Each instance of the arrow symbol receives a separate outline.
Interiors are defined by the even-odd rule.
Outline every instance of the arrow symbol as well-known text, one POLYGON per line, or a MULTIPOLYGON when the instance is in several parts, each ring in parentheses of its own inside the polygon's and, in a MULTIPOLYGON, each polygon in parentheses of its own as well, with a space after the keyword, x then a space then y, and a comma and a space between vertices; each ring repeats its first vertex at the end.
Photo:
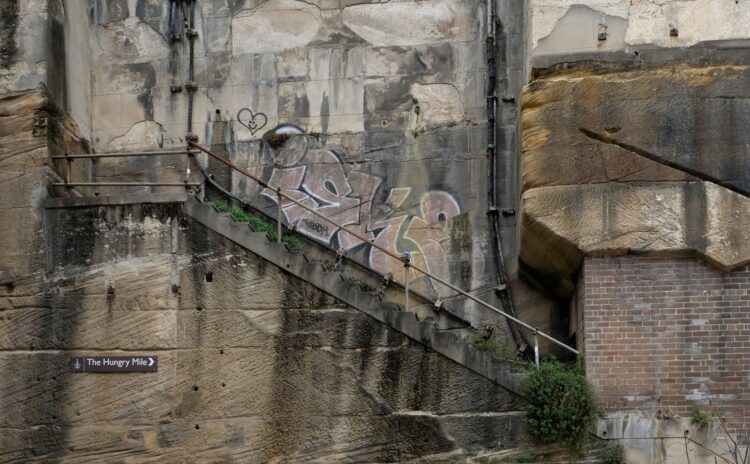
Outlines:
POLYGON ((149 362, 149 367, 154 365, 154 361, 155 362, 153 358, 150 357, 148 358, 150 363, 149 362))

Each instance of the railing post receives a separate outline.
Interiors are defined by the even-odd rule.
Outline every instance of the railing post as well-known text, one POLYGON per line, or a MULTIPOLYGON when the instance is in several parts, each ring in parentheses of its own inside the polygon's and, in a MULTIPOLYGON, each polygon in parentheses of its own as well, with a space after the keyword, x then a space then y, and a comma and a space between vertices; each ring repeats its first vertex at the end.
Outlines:
MULTIPOLYGON (((281 197, 285 197, 289 203, 295 205, 327 222, 375 248, 394 259, 399 259, 405 263, 405 282, 406 308, 408 309, 409 282, 408 275, 409 267, 414 267, 415 271, 452 290, 484 307, 485 307, 528 330, 540 335, 551 342, 577 355, 580 354, 577 350, 515 317, 495 307, 479 298, 422 268, 411 264, 409 253, 405 253, 400 256, 395 252, 376 244, 374 239, 368 238, 357 232, 349 229, 288 195, 282 194, 280 188, 276 188, 279 207, 277 220, 278 224, 278 238, 281 242, 281 197)), ((247 170, 212 152, 208 149, 197 144, 197 141, 189 140, 188 145, 205 153, 214 159, 251 179, 263 187, 273 191, 273 187, 247 170)), ((537 358, 538 360, 538 343, 536 343, 537 358)))
POLYGON ((190 152, 188 147, 187 156, 186 170, 185 179, 185 184, 189 183, 191 171, 191 167, 193 155, 190 152))
POLYGON ((280 186, 277 190, 277 200, 278 204, 277 215, 277 243, 282 243, 282 199, 280 186))
POLYGON ((402 259, 404 263, 405 274, 404 275, 405 300, 404 307, 405 311, 409 311, 409 301, 410 297, 409 284, 409 274, 410 262, 411 258, 410 253, 406 252, 402 254, 402 259))
POLYGON ((69 157, 69 153, 65 152, 67 153, 64 154, 66 159, 67 165, 65 181, 66 185, 72 183, 71 178, 72 180, 72 162, 73 160, 69 157))
POLYGON ((537 368, 538 370, 540 366, 539 355, 539 350, 537 332, 539 331, 535 331, 534 334, 534 350, 535 364, 537 368))

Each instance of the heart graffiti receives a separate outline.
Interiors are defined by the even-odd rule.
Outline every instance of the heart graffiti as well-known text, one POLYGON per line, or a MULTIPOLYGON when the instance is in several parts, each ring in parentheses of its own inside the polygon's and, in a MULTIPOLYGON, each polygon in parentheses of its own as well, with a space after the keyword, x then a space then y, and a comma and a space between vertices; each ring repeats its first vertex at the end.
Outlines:
POLYGON ((243 108, 238 112, 237 117, 239 123, 248 128, 252 136, 253 135, 264 127, 265 127, 268 121, 266 115, 261 112, 255 113, 251 110, 247 108, 243 108))

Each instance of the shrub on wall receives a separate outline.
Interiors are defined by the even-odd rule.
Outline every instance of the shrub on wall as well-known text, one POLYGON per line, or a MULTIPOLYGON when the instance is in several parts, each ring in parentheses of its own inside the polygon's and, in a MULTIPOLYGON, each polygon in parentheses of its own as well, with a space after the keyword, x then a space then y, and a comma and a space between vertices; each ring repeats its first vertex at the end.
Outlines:
POLYGON ((590 428, 600 411, 592 389, 585 377, 580 363, 568 368, 555 359, 548 359, 541 363, 540 368, 532 367, 522 382, 522 389, 529 403, 525 409, 527 422, 530 434, 544 443, 560 443, 579 451, 590 428))

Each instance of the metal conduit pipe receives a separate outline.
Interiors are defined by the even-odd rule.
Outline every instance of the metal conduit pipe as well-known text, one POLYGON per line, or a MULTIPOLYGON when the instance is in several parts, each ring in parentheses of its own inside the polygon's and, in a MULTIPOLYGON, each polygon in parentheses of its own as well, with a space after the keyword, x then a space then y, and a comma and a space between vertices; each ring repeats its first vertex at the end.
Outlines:
POLYGON ((195 29, 195 0, 190 0, 189 13, 189 21, 187 18, 188 27, 185 31, 189 41, 189 58, 188 81, 185 86, 188 93, 188 101, 187 130, 190 137, 193 133, 193 104, 194 94, 197 89, 194 80, 194 42, 198 32, 195 29))
MULTIPOLYGON (((496 21, 495 0, 486 0, 486 25, 487 33, 486 42, 487 80, 487 155, 489 167, 488 172, 488 206, 487 215, 493 241, 496 271, 498 282, 497 290, 503 309, 509 314, 516 316, 513 306, 508 283, 500 235, 499 212, 497 205, 497 109, 497 64, 496 21)), ((523 351, 529 346, 525 338, 515 325, 509 323, 509 329, 516 345, 523 351)))

